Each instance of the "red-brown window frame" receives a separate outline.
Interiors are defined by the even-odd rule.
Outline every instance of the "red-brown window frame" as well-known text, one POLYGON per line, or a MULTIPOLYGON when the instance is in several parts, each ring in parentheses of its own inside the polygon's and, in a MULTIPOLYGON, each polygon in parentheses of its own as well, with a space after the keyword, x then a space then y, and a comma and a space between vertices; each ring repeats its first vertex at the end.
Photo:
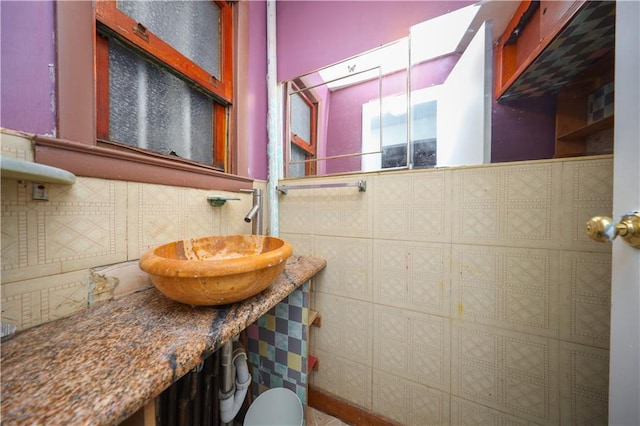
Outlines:
MULTIPOLYGON (((317 127, 318 105, 317 101, 302 91, 296 83, 292 83, 292 88, 301 99, 309 106, 311 115, 310 120, 310 141, 306 141, 293 132, 290 132, 290 141, 303 150, 308 154, 308 158, 314 159, 317 158, 317 127)), ((316 165, 316 161, 309 161, 305 163, 305 175, 315 175, 316 165)))
MULTIPOLYGON (((229 167, 227 151, 229 128, 227 107, 233 102, 233 56, 232 7, 225 1, 214 1, 220 9, 220 48, 221 56, 220 79, 217 79, 136 21, 117 8, 115 0, 96 0, 96 21, 106 27, 110 33, 116 34, 118 38, 134 48, 144 52, 166 66, 178 72, 191 82, 212 95, 215 99, 213 103, 213 141, 213 167, 222 171, 228 171, 229 167)), ((100 33, 100 28, 96 37, 96 130, 98 139, 109 140, 109 82, 108 73, 109 59, 108 38, 100 33)))

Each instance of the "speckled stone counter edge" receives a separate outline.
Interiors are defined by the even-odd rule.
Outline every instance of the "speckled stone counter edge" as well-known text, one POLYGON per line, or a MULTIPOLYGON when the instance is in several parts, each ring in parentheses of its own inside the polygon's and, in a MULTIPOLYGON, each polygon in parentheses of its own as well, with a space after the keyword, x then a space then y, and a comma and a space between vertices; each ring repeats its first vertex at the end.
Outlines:
POLYGON ((153 288, 89 309, 78 314, 34 327, 3 341, 1 350, 2 424, 117 424, 128 417, 215 351, 326 266, 326 261, 320 258, 292 256, 287 262, 285 269, 272 285, 257 296, 235 304, 215 307, 192 307, 172 301, 153 288))

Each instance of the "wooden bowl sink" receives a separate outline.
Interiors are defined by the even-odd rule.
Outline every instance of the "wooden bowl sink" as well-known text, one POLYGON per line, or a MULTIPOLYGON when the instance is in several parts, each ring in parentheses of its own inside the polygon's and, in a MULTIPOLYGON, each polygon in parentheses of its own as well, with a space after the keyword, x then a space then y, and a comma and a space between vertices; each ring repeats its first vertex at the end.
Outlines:
POLYGON ((287 259, 292 255, 292 246, 280 238, 258 235, 230 235, 228 236, 214 236, 176 241, 153 248, 144 253, 139 260, 139 265, 142 270, 148 273, 154 286, 167 297, 179 302, 192 305, 218 305, 236 302, 252 297, 268 287, 283 270, 287 259))

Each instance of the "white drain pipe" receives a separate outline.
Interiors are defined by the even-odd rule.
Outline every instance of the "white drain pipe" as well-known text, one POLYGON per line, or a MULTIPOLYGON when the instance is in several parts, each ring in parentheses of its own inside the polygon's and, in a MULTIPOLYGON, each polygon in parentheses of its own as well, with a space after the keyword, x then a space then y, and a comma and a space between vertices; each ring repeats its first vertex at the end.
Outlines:
POLYGON ((232 422, 238 413, 243 404, 249 387, 251 383, 251 375, 249 374, 246 354, 243 347, 238 341, 225 343, 221 350, 222 384, 220 392, 220 416, 222 424, 228 424, 232 422), (235 375, 235 383, 232 381, 235 375))

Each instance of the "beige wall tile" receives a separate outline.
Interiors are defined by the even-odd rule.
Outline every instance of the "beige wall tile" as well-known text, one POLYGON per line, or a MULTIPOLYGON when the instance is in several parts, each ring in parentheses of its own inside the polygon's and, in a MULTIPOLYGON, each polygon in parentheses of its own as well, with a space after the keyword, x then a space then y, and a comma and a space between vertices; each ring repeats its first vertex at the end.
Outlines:
POLYGON ((0 149, 3 157, 8 157, 28 161, 34 161, 33 154, 33 150, 29 139, 17 133, 3 129, 0 129, 0 149))
POLYGON ((448 317, 450 312, 450 255, 451 245, 445 244, 383 240, 376 239, 374 243, 374 271, 373 278, 375 303, 390 306, 401 307, 421 312, 448 317))
POLYGON ((373 245, 371 239, 345 238, 317 236, 315 240, 315 248, 314 253, 319 257, 324 258, 331 267, 326 269, 317 279, 316 291, 371 302, 373 291, 373 245))
MULTIPOLYGON (((319 235, 368 238, 373 237, 373 196, 370 188, 375 185, 375 176, 367 177, 367 192, 359 192, 356 187, 316 189, 314 194, 315 226, 315 232, 319 235)), ((325 183, 354 182, 359 179, 354 177, 328 178, 325 183)))
MULTIPOLYGON (((252 228, 251 224, 244 221, 246 214, 251 210, 253 201, 251 194, 222 192, 218 191, 215 193, 220 193, 227 196, 240 198, 240 201, 227 201, 224 205, 219 208, 210 207, 209 216, 213 211, 214 218, 213 229, 203 235, 212 235, 219 234, 224 235, 247 234, 251 234, 252 228), (219 222, 219 227, 216 232, 216 222, 219 222)), ((269 223, 263 218, 263 233, 267 230, 269 223)), ((266 198, 263 198, 262 209, 268 209, 266 198)), ((202 195, 206 196, 206 191, 202 195)))
POLYGON ((134 209, 129 211, 129 223, 136 222, 135 228, 137 232, 136 239, 139 246, 130 248, 134 251, 129 253, 129 259, 136 259, 149 248, 184 238, 185 214, 183 208, 183 198, 180 188, 153 184, 136 184, 129 188, 136 193, 129 195, 129 199, 136 204, 134 217, 134 209))
POLYGON ((563 269, 560 304, 560 336, 562 340, 604 348, 609 348, 610 328, 611 296, 611 255, 607 253, 592 253, 563 251, 559 256, 562 261, 563 269))
POLYGON ((542 163, 462 169, 453 170, 453 222, 452 237, 454 242, 522 247, 549 248, 559 248, 561 240, 560 207, 562 184, 561 180, 562 162, 542 163))
POLYGON ((32 201, 29 187, 13 181, 7 181, 9 189, 3 191, 2 207, 3 217, 3 241, 5 232, 8 240, 3 242, 3 282, 10 282, 119 262, 126 260, 126 184, 122 182, 79 177, 74 185, 49 185, 49 201, 32 201))
POLYGON ((84 309, 88 306, 89 286, 89 270, 71 272, 10 283, 2 283, 1 289, 2 321, 14 324, 20 329, 26 328, 67 316, 84 309))
POLYGON ((288 242, 292 245, 294 254, 304 256, 315 256, 315 236, 312 235, 302 234, 280 233, 280 237, 288 242))
POLYGON ((183 238, 195 238, 213 235, 220 233, 217 224, 216 216, 222 215, 225 208, 231 207, 241 201, 229 201, 223 206, 219 208, 211 206, 207 200, 207 196, 212 192, 209 191, 197 189, 181 188, 182 202, 181 208, 184 215, 182 219, 184 222, 183 238))
POLYGON ((315 227, 314 190, 312 189, 291 190, 285 195, 279 195, 279 223, 280 233, 297 234, 316 234, 315 227))
POLYGON ((374 237, 378 239, 387 239, 417 241, 449 242, 451 238, 451 217, 450 213, 452 172, 448 170, 430 170, 418 172, 383 175, 377 176, 372 190, 374 195, 374 237))
POLYGON ((352 176, 330 177, 314 179, 302 179, 281 181, 279 185, 305 185, 345 183, 352 183, 363 178, 367 180, 367 192, 359 192, 356 187, 336 188, 292 189, 285 195, 279 195, 279 218, 280 233, 296 233, 337 236, 370 238, 373 234, 373 197, 370 189, 375 178, 373 175, 354 175, 352 176))
POLYGON ((563 171, 562 226, 563 247, 572 250, 593 251, 611 253, 611 244, 594 242, 586 235, 585 228, 586 221, 594 216, 612 216, 613 176, 613 159, 592 159, 583 161, 570 161, 563 163, 563 171))
MULTIPOLYGON (((315 307, 322 315, 322 327, 312 329, 314 340, 313 344, 316 349, 340 355, 340 356, 362 364, 372 365, 373 332, 372 328, 373 320, 372 304, 324 293, 316 292, 314 301, 315 307)), ((315 288, 321 287, 318 283, 315 288)))
POLYGON ((560 342, 560 358, 561 370, 565 374, 561 374, 561 419, 563 424, 580 425, 604 425, 608 423, 608 409, 609 351, 570 343, 560 342))
POLYGON ((315 350, 320 363, 319 369, 310 375, 310 384, 339 397, 347 400, 356 405, 368 410, 372 410, 372 370, 371 366, 362 364, 358 362, 344 358, 340 353, 328 352, 318 349, 315 350))
POLYGON ((460 425, 505 426, 534 426, 536 423, 500 412, 478 404, 453 396, 451 398, 451 425, 460 425))
POLYGON ((456 321, 452 327, 451 394, 521 418, 544 423, 557 423, 559 419, 558 348, 557 340, 456 321))
POLYGON ((245 194, 184 188, 151 184, 128 183, 128 192, 129 260, 137 259, 145 251, 152 247, 180 239, 193 238, 221 234, 247 234, 251 232, 251 225, 244 222, 244 217, 251 207, 251 194, 245 194), (215 194, 240 198, 240 201, 227 201, 222 207, 212 207, 207 200, 207 196, 215 194))
POLYGON ((450 398, 448 394, 439 391, 374 369, 373 378, 373 410, 405 425, 425 426, 430 425, 445 425, 450 424, 450 398))
POLYGON ((141 185, 145 184, 134 182, 127 182, 127 260, 131 261, 139 258, 140 256, 146 249, 141 247, 141 234, 142 224, 138 219, 140 215, 140 205, 141 185))
POLYGON ((454 318, 549 337, 558 337, 558 289, 561 278, 561 262, 556 252, 550 250, 479 246, 454 245, 452 253, 452 311, 454 318))
MULTIPOLYGON (((599 158, 486 166, 427 172, 410 171, 381 173, 365 177, 373 194, 373 305, 373 411, 393 418, 404 424, 557 424, 561 422, 585 424, 603 417, 602 397, 591 375, 587 361, 603 367, 606 350, 563 342, 567 341, 605 348, 608 340, 610 245, 593 244, 582 236, 581 223, 608 203, 611 175, 611 160, 599 158), (441 225, 437 204, 423 201, 439 197, 418 191, 442 188, 437 179, 444 180, 444 192, 450 191, 450 201, 444 200, 445 231, 428 236, 422 232, 411 210, 432 209, 430 219, 441 225), (451 419, 441 420, 436 414, 413 415, 426 400, 430 410, 440 406, 439 397, 424 396, 441 390, 451 391, 451 419), (435 355, 440 349, 434 330, 438 321, 447 323, 441 358, 435 355), (578 356, 562 348, 562 364, 559 359, 560 345, 578 348, 578 356), (427 293, 442 281, 442 293, 427 293), (570 372, 570 360, 585 371, 570 372), (439 374, 449 382, 448 388, 434 378, 439 374), (422 395, 407 403, 413 392, 422 395), (561 400, 559 376, 563 379, 561 400)), ((369 251, 344 235, 322 234, 301 220, 294 234, 306 241, 314 238, 316 255, 325 246, 329 265, 320 275, 314 294, 322 299, 323 329, 327 317, 335 318, 329 333, 323 336, 312 330, 312 344, 324 339, 319 359, 338 357, 350 343, 338 330, 352 325, 341 317, 352 301, 333 294, 349 295, 333 283, 369 251)), ((336 372, 327 391, 332 392, 344 385, 343 378, 336 372)), ((309 207, 308 200, 296 204, 300 219, 309 207)), ((287 204, 281 204, 281 214, 288 215, 287 204)))
POLYGON ((374 368, 418 383, 427 386, 448 392, 450 387, 450 325, 449 320, 443 318, 405 310, 374 305, 374 349, 373 362, 374 368))

